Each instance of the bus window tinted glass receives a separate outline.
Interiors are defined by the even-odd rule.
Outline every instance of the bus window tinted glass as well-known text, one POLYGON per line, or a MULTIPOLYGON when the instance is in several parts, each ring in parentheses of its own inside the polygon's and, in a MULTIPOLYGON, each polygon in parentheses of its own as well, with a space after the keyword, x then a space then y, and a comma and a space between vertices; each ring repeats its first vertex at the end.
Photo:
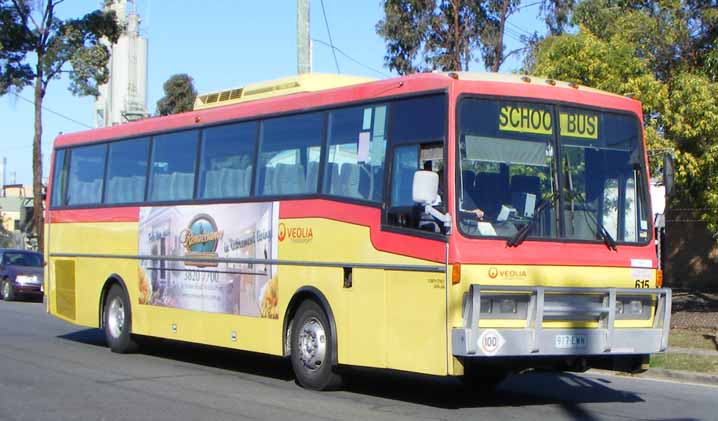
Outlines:
POLYGON ((390 137, 392 144, 407 143, 414 143, 443 140, 446 134, 447 116, 447 103, 445 95, 436 95, 393 102, 391 112, 392 120, 390 137))
POLYGON ((301 115, 271 119, 262 122, 261 138, 256 189, 258 195, 288 195, 313 193, 317 192, 318 172, 321 150, 324 113, 312 113, 301 115))
POLYGON ((413 181, 414 174, 419 168, 419 145, 399 146, 395 150, 392 171, 392 176, 391 207, 413 207, 414 203, 412 195, 413 181))
POLYGON ((65 190, 67 169, 65 165, 66 150, 62 149, 57 151, 56 150, 53 177, 52 192, 51 205, 54 207, 64 205, 65 190))
POLYGON ((239 198, 249 196, 251 184, 257 128, 257 123, 250 123, 234 124, 205 129, 203 133, 198 197, 203 199, 224 198, 239 198))
POLYGON ((76 205, 99 204, 102 198, 103 183, 105 167, 106 149, 106 144, 74 148, 71 153, 70 168, 67 201, 67 205, 76 205))
POLYGON ((150 201, 164 201, 187 200, 192 199, 193 195, 196 154, 196 145, 198 134, 197 130, 193 130, 157 136, 153 139, 152 161, 150 181, 150 189, 148 195, 150 201))
POLYGON ((383 188, 384 161, 386 150, 386 138, 385 134, 387 105, 380 105, 371 107, 358 107, 334 111, 329 114, 329 141, 327 163, 325 174, 323 191, 328 194, 375 201, 381 201, 383 188))
POLYGON ((457 181, 459 228, 467 235, 511 237, 528 225, 528 237, 554 237, 558 235, 556 223, 553 161, 554 157, 553 144, 554 127, 552 107, 544 104, 478 99, 463 99, 459 106, 459 129, 460 172, 457 181))
POLYGON ((143 202, 144 198, 149 146, 149 139, 145 138, 111 143, 109 149, 107 185, 105 193, 105 203, 114 204, 143 202))
POLYGON ((648 241, 650 235, 649 222, 646 217, 648 200, 643 168, 645 164, 639 120, 635 116, 598 112, 583 109, 559 107, 560 128, 561 167, 564 184, 564 205, 563 212, 566 235, 570 239, 589 240, 600 240, 604 229, 615 241, 632 243, 648 241))

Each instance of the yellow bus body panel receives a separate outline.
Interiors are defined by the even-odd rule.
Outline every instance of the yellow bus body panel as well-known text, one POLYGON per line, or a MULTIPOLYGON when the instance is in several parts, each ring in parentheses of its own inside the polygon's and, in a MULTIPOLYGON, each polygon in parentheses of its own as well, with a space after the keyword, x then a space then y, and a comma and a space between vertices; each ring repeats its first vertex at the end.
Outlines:
MULTIPOLYGON (((136 256, 138 252, 138 223, 71 223, 51 224, 48 253, 106 255, 111 257, 50 257, 48 268, 48 289, 51 314, 81 326, 100 327, 101 288, 112 275, 119 276, 127 286, 132 309, 132 329, 133 333, 278 355, 283 355, 283 323, 289 301, 300 288, 310 286, 320 290, 330 305, 337 327, 338 361, 343 364, 414 371, 429 374, 446 374, 446 300, 443 273, 418 272, 365 268, 352 269, 352 288, 344 288, 344 270, 340 267, 280 265, 277 274, 279 281, 279 319, 273 319, 203 312, 139 304, 139 260, 112 256, 136 256), (66 287, 70 276, 74 278, 74 292, 66 287), (74 315, 68 310, 69 306, 76 309, 74 315)), ((372 246, 368 227, 321 218, 280 220, 287 225, 311 228, 314 237, 309 241, 285 239, 279 243, 279 259, 292 261, 365 263, 376 264, 442 266, 438 263, 379 251, 372 246)))
MULTIPOLYGON (((58 317, 81 326, 100 327, 101 292, 106 280, 113 275, 121 277, 127 286, 131 302, 133 333, 278 355, 283 355, 283 323, 289 301, 300 288, 310 286, 322 292, 330 306, 337 326, 338 361, 342 364, 412 371, 429 374, 461 374, 461 366, 454 361, 448 336, 452 327, 462 325, 462 300, 471 283, 486 285, 530 285, 576 287, 609 287, 634 288, 636 280, 632 268, 535 266, 461 265, 461 283, 449 286, 447 293, 444 273, 420 272, 365 268, 353 268, 351 288, 344 288, 344 270, 340 267, 329 267, 282 265, 278 268, 279 290, 279 319, 273 319, 204 312, 139 304, 138 260, 125 258, 50 257, 47 281, 50 313, 58 317), (512 270, 520 276, 507 279, 488 277, 491 268, 512 270)), ((279 221, 289 226, 312 228, 311 240, 286 240, 279 242, 279 259, 293 261, 442 266, 437 263, 376 250, 372 245, 368 227, 322 218, 292 218, 279 221)), ((52 224, 49 233, 49 253, 137 256, 138 250, 138 223, 108 222, 104 223, 70 223, 52 224)), ((519 320, 481 320, 481 328, 524 328, 526 322, 519 320)), ((616 320, 616 328, 649 327, 652 320, 616 320)), ((595 322, 545 322, 544 327, 597 327, 595 322)), ((655 270, 648 268, 650 287, 655 287, 655 270)))

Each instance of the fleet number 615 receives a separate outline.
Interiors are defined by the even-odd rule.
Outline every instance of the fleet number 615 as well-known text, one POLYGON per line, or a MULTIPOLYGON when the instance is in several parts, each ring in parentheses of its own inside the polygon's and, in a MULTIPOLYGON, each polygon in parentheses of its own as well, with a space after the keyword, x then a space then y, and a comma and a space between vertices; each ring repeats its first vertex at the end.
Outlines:
POLYGON ((649 280, 635 280, 635 288, 649 288, 649 280))

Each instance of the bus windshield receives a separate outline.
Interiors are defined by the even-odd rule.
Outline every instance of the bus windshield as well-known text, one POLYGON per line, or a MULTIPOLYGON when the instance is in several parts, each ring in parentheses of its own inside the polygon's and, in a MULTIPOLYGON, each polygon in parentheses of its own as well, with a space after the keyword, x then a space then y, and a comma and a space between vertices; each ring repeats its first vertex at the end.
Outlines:
POLYGON ((459 106, 459 138, 460 170, 457 182, 459 228, 468 236, 512 238, 523 229, 532 238, 583 240, 625 243, 642 243, 648 241, 649 233, 644 164, 639 123, 635 116, 544 104, 478 99, 464 99, 459 106))

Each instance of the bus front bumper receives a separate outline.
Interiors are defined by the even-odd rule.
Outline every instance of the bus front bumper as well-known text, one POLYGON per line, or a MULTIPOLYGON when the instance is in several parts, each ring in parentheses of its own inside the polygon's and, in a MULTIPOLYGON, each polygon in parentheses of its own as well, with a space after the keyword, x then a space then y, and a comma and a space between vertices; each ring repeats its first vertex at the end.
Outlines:
POLYGON ((647 354, 666 351, 670 326, 671 289, 585 288, 534 287, 510 286, 489 286, 472 284, 464 300, 463 326, 452 330, 452 343, 453 355, 457 357, 581 356, 598 355, 647 354), (481 293, 525 294, 529 296, 527 315, 524 328, 478 328, 481 317, 481 293), (615 323, 618 313, 617 296, 650 297, 654 303, 651 328, 616 328, 615 323), (547 320, 582 321, 592 320, 598 323, 596 328, 550 328, 543 326, 547 320), (546 298, 547 294, 553 297, 571 297, 573 305, 557 306, 546 298), (592 297, 589 303, 575 304, 586 297, 592 297))

